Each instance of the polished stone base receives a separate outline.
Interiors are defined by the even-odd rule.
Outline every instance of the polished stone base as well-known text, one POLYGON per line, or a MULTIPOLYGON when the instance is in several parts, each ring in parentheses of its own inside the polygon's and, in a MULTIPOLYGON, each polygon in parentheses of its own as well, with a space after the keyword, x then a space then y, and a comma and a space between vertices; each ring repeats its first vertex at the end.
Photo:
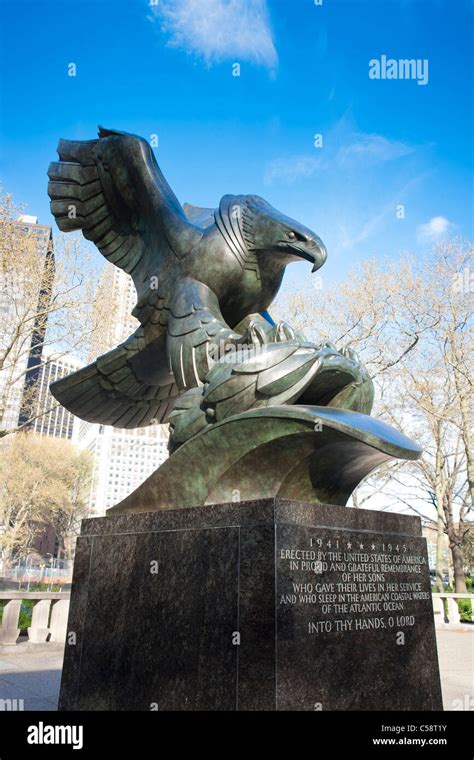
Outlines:
POLYGON ((426 549, 418 518, 395 514, 269 499, 258 501, 169 510, 84 520, 77 548, 59 709, 73 710, 438 710, 442 704, 426 549))

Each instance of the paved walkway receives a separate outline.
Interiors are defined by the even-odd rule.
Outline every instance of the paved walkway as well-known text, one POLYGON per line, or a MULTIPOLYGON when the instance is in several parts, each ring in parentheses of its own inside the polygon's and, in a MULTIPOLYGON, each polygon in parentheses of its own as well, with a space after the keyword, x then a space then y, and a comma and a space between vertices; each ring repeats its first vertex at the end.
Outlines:
MULTIPOLYGON (((0 700, 23 700, 23 710, 57 710, 64 646, 60 644, 31 644, 27 642, 23 642, 14 646, 0 646, 0 700)), ((0 709, 5 709, 4 704, 0 702, 0 709)))
MULTIPOLYGON (((59 692, 63 653, 62 645, 53 644, 35 645, 24 642, 14 647, 0 646, 0 710, 2 706, 1 700, 23 700, 23 710, 56 710, 59 692)), ((474 626, 461 625, 437 629, 437 637, 444 706, 445 710, 474 710, 474 626)))
POLYGON ((446 710, 474 710, 474 625, 462 624, 437 629, 437 640, 444 708, 446 710))

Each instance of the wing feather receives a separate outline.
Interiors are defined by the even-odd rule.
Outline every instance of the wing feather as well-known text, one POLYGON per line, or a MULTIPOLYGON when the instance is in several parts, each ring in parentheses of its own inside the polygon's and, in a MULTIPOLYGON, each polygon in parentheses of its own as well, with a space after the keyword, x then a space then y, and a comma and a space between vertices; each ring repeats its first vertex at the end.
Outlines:
MULTIPOLYGON (((51 384, 51 392, 60 403, 75 415, 90 422, 111 425, 124 428, 134 428, 148 425, 152 420, 161 423, 166 420, 178 395, 177 387, 168 372, 163 372, 153 380, 144 379, 134 361, 143 352, 145 347, 144 328, 140 327, 126 342, 110 352, 98 358, 94 363, 51 384)), ((157 362, 164 351, 158 346, 153 354, 157 362)))
POLYGON ((226 323, 221 312, 217 296, 207 285, 187 277, 181 281, 171 308, 168 323, 168 352, 170 363, 179 390, 188 389, 203 384, 210 369, 223 354, 226 342, 239 341, 243 336, 233 331, 226 323))
MULTIPOLYGON (((93 242, 105 258, 131 275, 135 283, 139 300, 146 296, 150 275, 159 276, 169 268, 169 261, 176 263, 201 239, 202 230, 188 220, 180 204, 163 175, 157 163, 152 149, 146 140, 137 136, 100 128, 98 140, 72 141, 60 139, 58 146, 59 161, 51 162, 48 172, 49 179, 48 190, 51 200, 51 210, 60 229, 66 232, 81 230, 85 238, 93 242)), ((148 309, 145 314, 136 314, 142 322, 153 313, 148 309)), ((171 298, 164 281, 164 302, 171 298)))

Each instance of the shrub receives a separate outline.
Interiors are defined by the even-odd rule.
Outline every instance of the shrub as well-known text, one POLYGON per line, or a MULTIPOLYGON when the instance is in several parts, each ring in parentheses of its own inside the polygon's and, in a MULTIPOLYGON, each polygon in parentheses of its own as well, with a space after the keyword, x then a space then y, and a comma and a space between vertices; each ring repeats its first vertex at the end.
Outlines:
POLYGON ((470 623, 472 620, 472 601, 467 599, 457 599, 459 609, 461 622, 466 622, 470 623))

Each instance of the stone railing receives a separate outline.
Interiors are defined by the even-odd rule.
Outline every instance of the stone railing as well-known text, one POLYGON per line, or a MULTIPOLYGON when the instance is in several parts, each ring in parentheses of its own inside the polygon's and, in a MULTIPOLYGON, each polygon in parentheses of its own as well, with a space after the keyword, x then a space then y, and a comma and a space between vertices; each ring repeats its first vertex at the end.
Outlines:
MULTIPOLYGON (((32 610, 31 626, 27 629, 29 643, 64 643, 66 637, 69 606, 70 592, 0 592, 0 600, 7 600, 3 610, 3 616, 0 628, 0 645, 16 645, 20 633, 19 618, 22 601, 29 599, 37 601, 32 610)), ((456 599, 468 599, 471 603, 471 619, 474 623, 474 594, 452 593, 433 593, 433 608, 436 626, 441 626, 460 623, 460 614, 456 599)))
POLYGON ((439 593, 433 593, 433 608, 436 626, 441 626, 449 624, 460 624, 460 614, 458 605, 456 599, 468 599, 471 603, 471 621, 474 622, 474 594, 464 593, 455 593, 441 592, 439 593))
POLYGON ((15 645, 20 634, 19 619, 22 602, 26 600, 36 600, 32 612, 31 626, 27 629, 29 643, 44 643, 48 641, 52 643, 65 643, 69 606, 70 592, 6 592, 0 591, 0 601, 6 601, 3 610, 3 615, 0 627, 0 645, 15 645))

